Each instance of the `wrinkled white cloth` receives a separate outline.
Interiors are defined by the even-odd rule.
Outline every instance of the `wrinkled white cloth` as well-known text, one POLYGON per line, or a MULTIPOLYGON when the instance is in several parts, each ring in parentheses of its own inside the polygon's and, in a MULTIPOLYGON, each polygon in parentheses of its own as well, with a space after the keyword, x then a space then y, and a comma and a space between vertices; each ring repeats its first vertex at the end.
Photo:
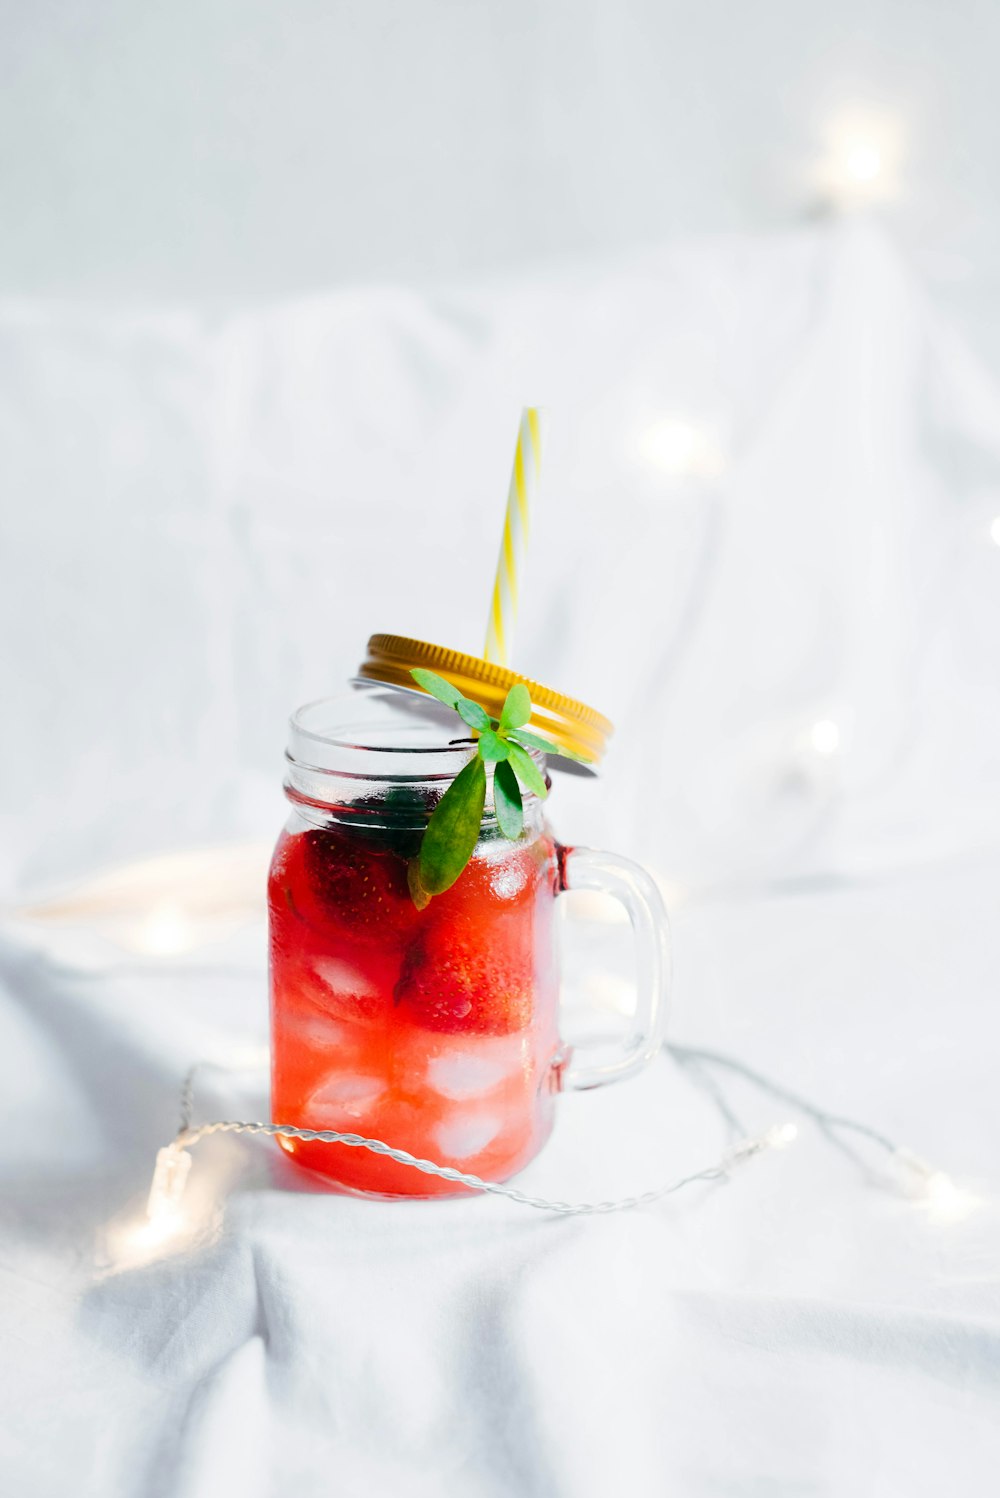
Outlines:
POLYGON ((552 420, 513 660, 521 671, 606 710, 618 726, 599 796, 571 782, 560 796, 571 837, 637 855, 673 879, 700 882, 891 868, 957 851, 1000 833, 994 743, 1000 716, 1000 594, 989 524, 1000 512, 1000 392, 943 326, 891 246, 862 225, 666 246, 610 261, 465 288, 349 290, 219 317, 8 307, 0 310, 0 485, 5 497, 0 696, 18 730, 0 737, 0 889, 31 895, 111 863, 236 837, 274 837, 285 720, 295 705, 342 690, 373 631, 388 630, 480 651, 519 410, 527 399, 549 404, 552 420), (842 754, 817 757, 808 747, 815 722, 834 722, 842 754))
MULTIPOLYGON (((1000 1221, 996 1164, 1000 853, 1000 553, 989 532, 1000 511, 1000 393, 953 339, 889 246, 863 227, 659 248, 626 259, 465 289, 353 291, 219 317, 6 307, 0 316, 0 417, 6 496, 0 689, 11 729, 0 737, 0 886, 8 893, 0 927, 0 1487, 23 1498, 269 1498, 280 1493, 492 1498, 827 1495, 915 1498, 990 1491, 1000 1459, 1000 1221), (261 847, 279 825, 282 720, 297 702, 341 688, 372 630, 393 629, 476 650, 519 407, 528 398, 554 409, 517 665, 611 712, 619 734, 603 780, 562 777, 550 804, 557 834, 640 856, 674 894, 677 957, 672 1039, 715 1047, 928 1158, 957 1182, 936 1204, 906 1196, 898 1167, 869 1140, 839 1148, 785 1103, 730 1074, 712 1074, 747 1134, 796 1120, 797 1143, 657 1206, 615 1216, 560 1221, 499 1200, 382 1204, 316 1192, 267 1141, 219 1137, 196 1147, 184 1234, 158 1245, 140 1230, 156 1150, 174 1134, 181 1077, 195 1058, 232 1063, 266 1038, 261 847)), ((665 1057, 635 1082, 561 1099, 555 1137, 518 1184, 539 1195, 589 1200, 638 1192, 714 1163, 730 1142, 720 1099, 665 1057)), ((616 931, 567 921, 567 1035, 622 989, 616 931)), ((201 1117, 262 1117, 268 1106, 259 1073, 206 1070, 197 1093, 201 1117)))
MULTIPOLYGON (((799 1140, 742 1166, 727 1185, 697 1186, 663 1204, 611 1217, 562 1220, 494 1199, 385 1205, 316 1192, 268 1141, 220 1138, 197 1145, 187 1194, 192 1236, 152 1247, 136 1239, 156 1149, 175 1131, 179 1080, 193 1057, 234 1058, 265 1034, 265 990, 261 928, 181 959, 136 959, 78 939, 72 968, 37 928, 8 929, 0 953, 5 1100, 0 1285, 0 1465, 4 1490, 30 1498, 214 1498, 341 1493, 444 1498, 773 1493, 919 1498, 988 1490, 1000 1455, 1000 1215, 998 1211, 995 975, 1000 963, 1000 859, 977 857, 904 878, 683 904, 675 914, 678 984, 675 1038, 722 1048, 828 1107, 868 1122, 942 1168, 977 1202, 940 1215, 899 1192, 902 1177, 882 1151, 844 1134, 856 1158, 832 1146, 789 1106, 719 1072, 729 1105, 749 1133, 796 1119, 799 1140)), ((729 1136, 711 1099, 666 1057, 636 1082, 561 1099, 555 1137, 518 1183, 541 1195, 590 1200, 643 1190, 714 1162, 729 1136)), ((266 1105, 259 1076, 207 1071, 198 1089, 201 1117, 257 1117, 266 1105)))

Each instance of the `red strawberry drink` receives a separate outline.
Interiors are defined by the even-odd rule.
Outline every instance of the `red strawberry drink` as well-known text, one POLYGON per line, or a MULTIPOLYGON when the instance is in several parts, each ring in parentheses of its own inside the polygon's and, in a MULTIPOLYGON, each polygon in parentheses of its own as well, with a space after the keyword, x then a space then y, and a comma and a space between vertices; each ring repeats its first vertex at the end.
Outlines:
MULTIPOLYGON (((429 900, 411 892, 412 870, 432 808, 475 752, 474 739, 438 703, 371 688, 345 700, 314 704, 293 718, 287 790, 294 811, 275 851, 270 877, 272 1032, 272 1116, 280 1122, 365 1135, 424 1158, 490 1179, 508 1178, 536 1154, 550 1133, 563 1058, 557 1032, 558 979, 552 919, 560 865, 535 796, 524 797, 524 830, 515 842, 501 835, 488 796, 474 853, 453 884, 429 900)), ((359 1147, 283 1138, 282 1147, 300 1163, 346 1189, 392 1195, 454 1194, 463 1188, 359 1147)))

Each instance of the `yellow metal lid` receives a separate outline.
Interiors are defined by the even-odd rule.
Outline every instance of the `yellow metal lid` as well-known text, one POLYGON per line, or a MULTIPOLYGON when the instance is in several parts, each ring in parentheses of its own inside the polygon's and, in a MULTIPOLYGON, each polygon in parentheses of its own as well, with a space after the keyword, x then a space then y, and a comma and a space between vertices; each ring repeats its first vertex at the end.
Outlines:
POLYGON ((414 666, 429 669, 450 681, 460 692, 479 702, 492 717, 498 718, 509 688, 519 681, 528 687, 532 702, 531 727, 552 741, 554 754, 567 749, 595 766, 602 758, 614 727, 610 721, 593 708, 506 668, 477 657, 418 640, 386 634, 375 634, 369 639, 367 656, 359 668, 359 677, 423 692, 409 673, 414 666))

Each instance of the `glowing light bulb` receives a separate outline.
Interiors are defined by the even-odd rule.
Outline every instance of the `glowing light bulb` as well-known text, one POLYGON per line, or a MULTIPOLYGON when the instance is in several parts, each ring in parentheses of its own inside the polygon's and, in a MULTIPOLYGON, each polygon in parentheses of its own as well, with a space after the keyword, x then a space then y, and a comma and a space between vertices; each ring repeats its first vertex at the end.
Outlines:
POLYGON ((179 1216, 179 1212, 192 1162, 191 1154, 174 1143, 158 1150, 158 1153, 146 1207, 148 1222, 161 1227, 179 1216))
POLYGON ((170 902, 161 902, 151 909, 136 933, 135 944, 138 950, 157 956, 171 956, 187 950, 192 946, 192 930, 190 921, 179 906, 170 902))
POLYGON ((184 1191, 191 1165, 191 1154, 174 1143, 158 1151, 145 1212, 140 1220, 116 1221, 108 1225, 106 1237, 109 1271, 114 1272, 149 1263, 167 1254, 180 1251, 204 1234, 205 1225, 196 1214, 185 1210, 183 1201, 184 1191))
POLYGON ((793 1122, 787 1122, 781 1125, 773 1126, 759 1136, 743 1139, 732 1148, 726 1158, 726 1167, 740 1163, 768 1149, 779 1149, 787 1147, 798 1137, 798 1128, 793 1122))
POLYGON ((643 461, 670 478, 696 477, 707 478, 718 475, 724 467, 720 450, 712 435, 703 427, 676 416, 670 415, 652 422, 639 436, 637 444, 638 454, 643 461))
POLYGON ((810 745, 817 754, 826 755, 833 755, 839 750, 841 740, 840 729, 835 720, 823 719, 813 723, 809 736, 810 745))
POLYGON ((826 132, 826 155, 818 170, 818 184, 826 201, 835 208, 847 209, 878 200, 886 200, 896 192, 899 164, 902 152, 902 132, 899 122, 884 113, 862 106, 851 106, 839 112, 829 123, 826 132))
POLYGON ((857 183, 866 183, 873 182, 883 170, 884 160, 882 151, 874 144, 859 143, 850 147, 845 153, 843 160, 843 169, 845 176, 857 183))
POLYGON ((931 1219, 938 1222, 959 1222, 971 1215, 980 1205, 980 1198, 974 1193, 956 1184, 949 1176, 906 1148, 897 1148, 895 1158, 911 1173, 910 1194, 924 1208, 931 1219))
POLYGON ((176 1212, 171 1215, 154 1220, 147 1219, 135 1225, 129 1232, 122 1234, 119 1242, 120 1248, 136 1256, 151 1255, 180 1235, 187 1226, 186 1219, 182 1213, 176 1212))
POLYGON ((942 1222, 958 1222, 968 1217, 979 1206, 979 1199, 972 1193, 960 1187, 943 1171, 934 1171, 924 1182, 923 1197, 929 1217, 942 1222))

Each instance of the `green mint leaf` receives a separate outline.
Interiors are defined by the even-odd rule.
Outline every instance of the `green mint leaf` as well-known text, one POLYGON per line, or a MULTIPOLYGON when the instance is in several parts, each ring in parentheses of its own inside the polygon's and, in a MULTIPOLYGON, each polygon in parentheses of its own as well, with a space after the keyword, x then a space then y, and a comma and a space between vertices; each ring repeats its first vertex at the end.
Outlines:
POLYGON ((507 733, 508 737, 527 747, 539 749, 546 753, 560 756, 585 765, 592 765, 592 760, 566 747, 560 746, 533 733, 520 728, 516 729, 511 728, 507 733))
POLYGON ((489 762, 499 762, 507 760, 509 752, 509 744, 491 729, 485 729, 480 732, 478 743, 478 751, 483 760, 489 762))
POLYGON ((420 877, 419 856, 410 860, 407 866, 407 874, 408 886, 412 901, 418 910, 423 910, 429 905, 432 896, 424 887, 420 877))
POLYGON ((531 709, 531 701, 527 687, 522 683, 516 683, 508 692, 501 714, 500 728, 518 728, 530 721, 531 709))
POLYGON ((510 739, 514 740, 528 747, 539 749, 547 753, 557 753, 562 752, 551 742, 535 734, 520 728, 511 728, 508 735, 510 739))
POLYGON ((549 791, 542 775, 526 750, 516 743, 510 741, 508 761, 522 784, 543 800, 549 791))
POLYGON ((471 857, 479 837, 486 795, 486 773, 484 761, 478 755, 460 771, 435 808, 428 822, 421 844, 419 863, 419 877, 422 888, 430 895, 440 894, 456 881, 471 857))
POLYGON ((509 762, 499 762, 496 766, 494 776, 494 806, 499 827, 504 836, 512 841, 519 838, 523 829, 523 810, 521 794, 515 773, 509 762))
POLYGON ((412 668, 410 672, 415 681, 434 697, 449 706, 454 708, 462 698, 462 694, 448 681, 436 673, 423 668, 412 668))
POLYGON ((487 730, 491 728, 491 721, 483 708, 476 702, 459 695, 457 700, 454 704, 456 710, 465 723, 476 730, 487 730))

